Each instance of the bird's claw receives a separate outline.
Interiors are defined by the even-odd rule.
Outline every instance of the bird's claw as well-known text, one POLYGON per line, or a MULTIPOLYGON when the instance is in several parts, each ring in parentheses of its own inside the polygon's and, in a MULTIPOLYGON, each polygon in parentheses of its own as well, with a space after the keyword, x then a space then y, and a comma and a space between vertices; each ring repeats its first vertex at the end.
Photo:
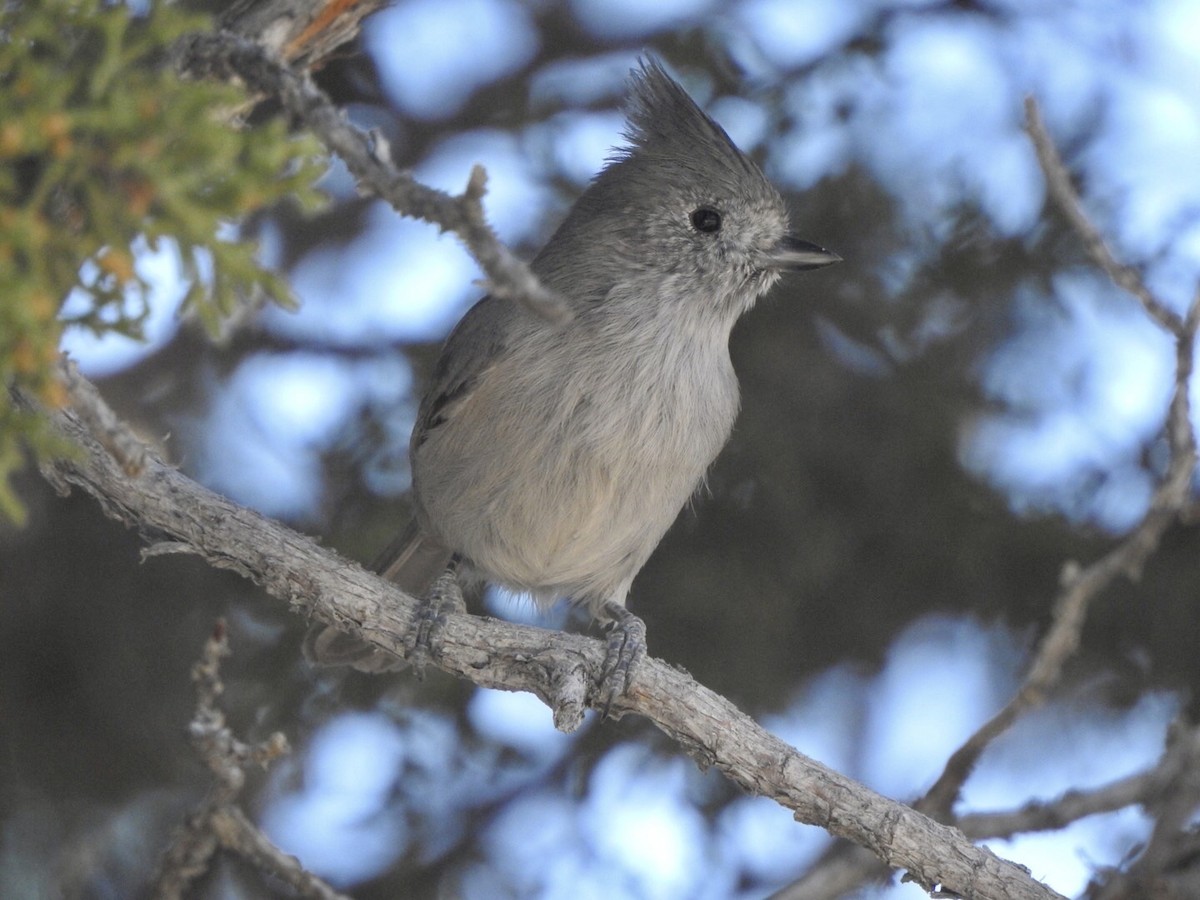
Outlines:
POLYGON ((612 620, 608 631, 604 666, 597 684, 597 702, 602 715, 607 718, 611 712, 614 702, 626 694, 636 670, 646 654, 646 627, 641 619, 617 603, 611 602, 604 607, 603 613, 612 620))
POLYGON ((441 633, 450 614, 466 612, 460 584, 453 568, 448 568, 434 583, 430 590, 419 599, 410 638, 406 642, 407 660, 417 678, 423 680, 425 667, 430 660, 435 660, 441 655, 441 633))

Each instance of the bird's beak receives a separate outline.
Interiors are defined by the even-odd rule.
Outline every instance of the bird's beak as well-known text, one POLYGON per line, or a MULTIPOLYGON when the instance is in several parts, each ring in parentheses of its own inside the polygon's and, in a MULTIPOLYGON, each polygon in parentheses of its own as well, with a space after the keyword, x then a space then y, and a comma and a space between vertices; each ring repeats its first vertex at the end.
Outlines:
POLYGON ((784 271, 804 271, 820 268, 842 261, 842 257, 815 244, 787 234, 766 254, 766 263, 768 267, 784 271))

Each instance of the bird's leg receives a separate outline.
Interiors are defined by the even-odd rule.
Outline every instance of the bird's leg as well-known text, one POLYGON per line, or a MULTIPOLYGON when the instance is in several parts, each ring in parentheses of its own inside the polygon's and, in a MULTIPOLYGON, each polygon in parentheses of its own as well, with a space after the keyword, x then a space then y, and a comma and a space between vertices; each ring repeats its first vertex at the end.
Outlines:
POLYGON ((611 621, 608 632, 605 663, 597 686, 599 703, 603 714, 607 717, 615 700, 625 694, 630 684, 633 673, 646 654, 646 630, 644 622, 621 604, 610 600, 601 609, 601 615, 611 621))
POLYGON ((418 599, 418 605, 409 639, 406 641, 407 659, 418 679, 423 679, 426 664, 440 655, 440 640, 448 615, 466 611, 461 588, 453 561, 450 566, 440 575, 429 590, 418 599))

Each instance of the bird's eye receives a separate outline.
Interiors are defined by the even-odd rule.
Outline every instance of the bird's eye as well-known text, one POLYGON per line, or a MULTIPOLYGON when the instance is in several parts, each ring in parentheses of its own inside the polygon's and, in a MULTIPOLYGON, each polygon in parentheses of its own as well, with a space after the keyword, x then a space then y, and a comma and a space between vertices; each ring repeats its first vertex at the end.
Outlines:
POLYGON ((710 207, 700 207, 692 211, 690 219, 694 228, 703 233, 715 233, 721 229, 722 223, 722 216, 717 210, 710 207))

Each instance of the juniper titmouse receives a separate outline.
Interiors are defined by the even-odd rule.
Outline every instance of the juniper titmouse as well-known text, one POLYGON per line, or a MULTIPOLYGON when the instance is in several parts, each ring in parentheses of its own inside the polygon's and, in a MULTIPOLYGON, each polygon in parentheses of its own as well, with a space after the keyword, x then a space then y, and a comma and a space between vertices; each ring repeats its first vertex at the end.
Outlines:
MULTIPOLYGON (((630 661, 640 652, 640 620, 623 609, 630 585, 729 437, 739 405, 739 390, 728 352, 729 335, 737 319, 786 271, 811 269, 837 262, 840 257, 790 234, 783 201, 758 168, 655 62, 649 61, 632 73, 627 141, 574 205, 531 267, 543 283, 566 298, 574 317, 566 324, 553 324, 507 298, 486 297, 471 309, 449 337, 418 413, 410 447, 416 520, 379 570, 411 593, 421 594, 455 556, 467 571, 546 603, 568 597, 615 621, 621 640, 610 641, 609 673, 627 677, 630 661)), ((317 657, 337 655, 317 644, 317 657)))

